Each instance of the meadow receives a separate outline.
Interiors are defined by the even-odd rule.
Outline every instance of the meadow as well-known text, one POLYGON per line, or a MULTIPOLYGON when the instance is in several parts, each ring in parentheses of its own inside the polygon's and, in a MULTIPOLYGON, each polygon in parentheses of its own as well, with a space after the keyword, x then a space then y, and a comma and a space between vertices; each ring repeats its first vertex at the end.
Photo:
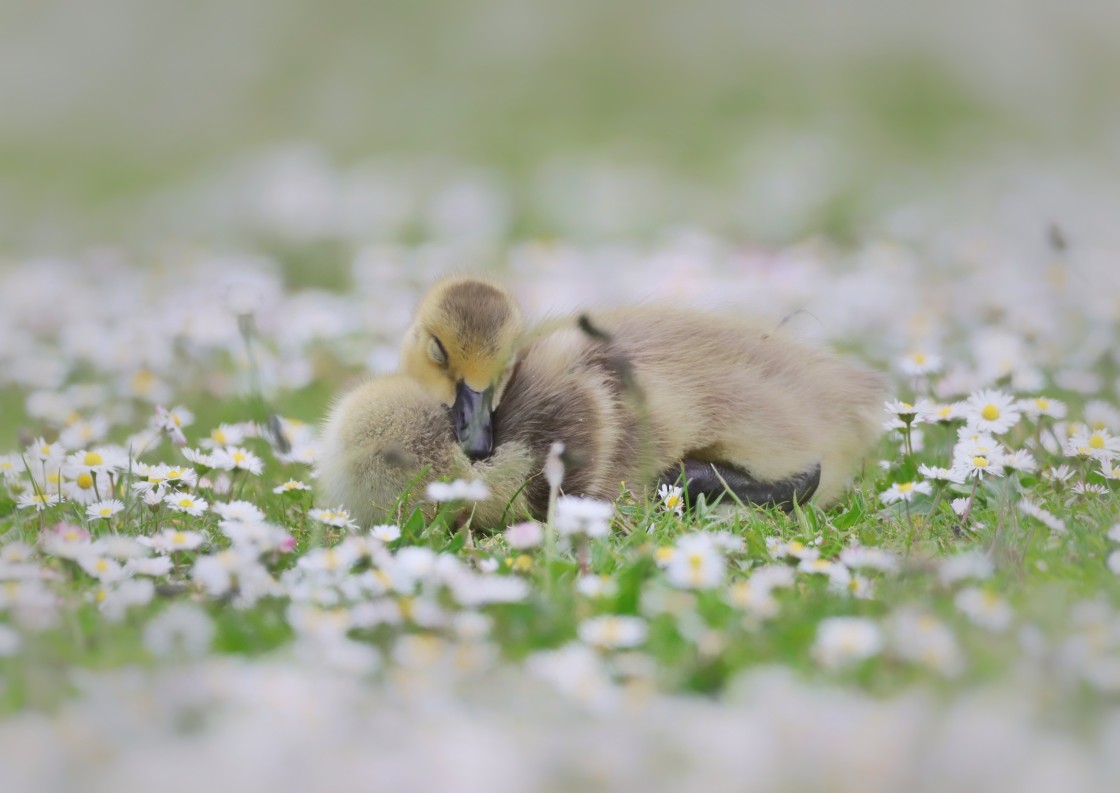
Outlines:
POLYGON ((706 0, 685 10, 662 2, 300 3, 295 0, 199 1, 188 6, 116 0, 83 8, 19 1, 0 9, 0 478, 0 791, 429 790, 1112 791, 1120 768, 1120 304, 1116 11, 1107 3, 1024 2, 1011 9, 955 0, 914 9, 883 0, 773 4, 706 0), (441 275, 479 272, 510 288, 530 322, 577 309, 651 301, 749 315, 884 371, 892 385, 880 441, 837 504, 782 512, 682 501, 621 482, 613 503, 561 502, 553 525, 524 521, 492 535, 470 529, 471 483, 405 493, 391 522, 362 526, 317 491, 318 427, 333 398, 365 377, 396 369, 400 341, 421 293, 441 275), (431 522, 416 506, 438 498, 431 522))
POLYGON ((298 758, 347 788, 376 776, 410 787, 548 784, 860 789, 931 789, 951 783, 1020 791, 1060 773, 1089 790, 1113 773, 1120 671, 1120 517, 1115 496, 1120 473, 1120 360, 1115 342, 1120 300, 1108 252, 1079 244, 1041 222, 1033 240, 985 237, 969 226, 842 246, 822 241, 760 249, 691 227, 622 245, 563 239, 512 241, 498 223, 503 196, 459 177, 430 193, 402 223, 422 229, 423 240, 355 246, 348 264, 331 269, 261 253, 292 245, 261 236, 260 250, 229 254, 179 246, 135 255, 97 250, 74 260, 16 260, 3 271, 3 495, 0 501, 0 692, 4 790, 46 789, 80 776, 92 789, 176 778, 261 789, 288 786, 298 758), (315 496, 316 428, 332 396, 368 372, 393 370, 399 338, 422 289, 448 269, 483 271, 508 284, 531 317, 581 306, 655 299, 755 313, 890 372, 897 397, 883 406, 884 438, 839 504, 784 513, 702 504, 687 511, 674 491, 646 498, 619 482, 619 499, 597 511, 562 502, 556 526, 522 523, 491 536, 454 528, 471 512, 468 490, 405 494, 394 523, 366 527, 315 496), (414 504, 427 497, 447 499, 429 524, 414 504))

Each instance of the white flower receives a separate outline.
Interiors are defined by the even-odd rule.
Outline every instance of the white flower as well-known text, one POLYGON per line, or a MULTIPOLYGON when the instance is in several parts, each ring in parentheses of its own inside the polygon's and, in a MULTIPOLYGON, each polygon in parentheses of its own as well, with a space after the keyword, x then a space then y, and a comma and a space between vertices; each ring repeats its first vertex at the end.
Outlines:
POLYGON ((236 500, 224 503, 220 501, 214 505, 213 510, 224 520, 250 523, 263 521, 265 516, 262 510, 253 503, 242 500, 236 500))
POLYGON ((666 571, 669 582, 676 587, 690 589, 709 589, 720 585, 724 579, 726 564, 724 557, 709 534, 697 532, 681 536, 677 541, 674 552, 668 563, 666 571))
POLYGON ((1108 480, 1120 480, 1120 464, 1112 461, 1101 461, 1101 475, 1108 480))
POLYGON ((1009 628, 1013 618, 1013 612, 1008 603, 993 592, 975 587, 967 587, 957 593, 954 602, 958 609, 968 617, 975 624, 993 631, 1001 632, 1009 628))
POLYGON ((607 576, 595 575, 581 575, 576 582, 576 590, 582 595, 586 597, 595 598, 610 597, 617 593, 617 585, 614 580, 607 576))
POLYGON ((109 583, 119 581, 125 578, 125 571, 119 562, 107 557, 90 554, 80 557, 77 561, 86 573, 104 583, 109 583))
POLYGON ((428 500, 439 503, 443 502, 464 500, 473 502, 485 500, 490 496, 489 491, 485 484, 482 480, 470 480, 457 479, 452 482, 433 482, 428 485, 426 493, 428 500))
POLYGON ((566 446, 560 442, 555 442, 551 444, 543 469, 546 480, 552 490, 558 489, 562 483, 565 472, 565 467, 563 459, 563 454, 566 446))
POLYGON ((112 622, 117 622, 123 619, 128 608, 136 606, 147 605, 153 599, 155 592, 154 584, 148 579, 140 579, 128 578, 121 581, 111 588, 100 590, 97 595, 100 610, 106 619, 112 622))
POLYGON ((311 509, 308 514, 314 519, 327 525, 343 528, 357 528, 357 524, 352 520, 348 511, 340 506, 334 509, 311 509))
POLYGON ((933 616, 901 609, 892 616, 890 623, 891 645, 894 653, 904 660, 922 665, 947 677, 953 677, 963 671, 965 660, 953 634, 949 628, 933 616))
POLYGON ((1120 543, 1120 523, 1115 525, 1107 532, 1106 537, 1110 540, 1114 542, 1120 543))
POLYGON ((87 506, 86 513, 87 517, 94 520, 111 518, 124 510, 124 505, 121 501, 114 499, 93 502, 87 506))
POLYGON ((214 623, 202 608, 186 602, 177 602, 172 604, 145 625, 143 636, 143 644, 150 653, 161 658, 173 657, 202 658, 209 650, 215 634, 214 623))
POLYGON ((1120 550, 1117 550, 1110 553, 1107 560, 1107 565, 1112 572, 1117 575, 1120 575, 1120 550))
POLYGON ((932 491, 932 486, 927 482, 909 482, 892 484, 887 490, 880 494, 880 498, 883 503, 888 505, 901 501, 909 502, 913 500, 914 496, 920 494, 929 495, 932 491))
POLYGON ((1082 425, 1075 427, 1066 443, 1065 452, 1067 456, 1076 457, 1085 457, 1102 461, 1109 461, 1120 456, 1120 438, 1112 436, 1108 429, 1092 429, 1082 425))
POLYGON ((19 496, 17 500, 17 507, 21 509, 32 508, 37 512, 42 511, 49 507, 59 503, 60 499, 57 494, 47 493, 28 492, 19 496))
POLYGON ((505 532, 505 539, 511 547, 517 549, 526 549, 539 546, 543 540, 543 528, 537 521, 524 521, 511 525, 505 532))
POLYGON ((1043 416, 1058 419, 1066 418, 1067 412, 1067 407, 1063 401, 1042 396, 1021 400, 1016 404, 1022 411, 1035 420, 1043 416))
POLYGON ((187 531, 172 529, 165 529, 150 538, 140 538, 140 540, 154 549, 162 553, 170 553, 180 551, 189 551, 194 550, 201 546, 205 541, 204 535, 195 531, 187 531))
POLYGON ((887 422, 887 428, 897 428, 914 424, 919 424, 924 422, 930 406, 928 400, 920 399, 915 404, 899 400, 892 400, 884 403, 884 411, 894 418, 887 422))
POLYGON ((994 568, 990 559, 981 552, 972 550, 960 552, 941 560, 938 570, 939 577, 943 585, 948 586, 959 581, 971 578, 981 580, 989 578, 994 573, 994 568))
POLYGON ((996 390, 981 390, 970 396, 965 404, 964 417, 969 427, 979 431, 996 435, 1004 434, 1019 422, 1021 415, 1018 404, 1010 394, 996 390))
POLYGON ((381 524, 372 526, 369 533, 373 538, 385 543, 393 542, 399 539, 401 535, 401 531, 399 527, 393 524, 381 524))
POLYGON ((217 448, 212 455, 213 468, 230 471, 235 470, 244 470, 254 475, 259 475, 263 470, 263 461, 256 455, 243 447, 217 448))
POLYGON ((154 577, 160 577, 168 574, 172 568, 172 562, 169 556, 159 556, 155 557, 130 559, 125 565, 125 572, 130 575, 144 575, 154 577))
POLYGON ((286 482, 274 488, 272 492, 275 494, 292 493, 311 490, 311 487, 298 480, 291 479, 286 482))
POLYGON ((611 503, 587 497, 571 496, 562 496, 558 499, 556 511, 556 531, 562 535, 572 535, 581 534, 594 538, 606 536, 610 530, 610 523, 615 509, 611 503))
POLYGON ((840 561, 846 566, 852 569, 872 569, 887 573, 892 573, 898 570, 898 559, 894 554, 877 547, 852 546, 842 550, 839 556, 840 561))
POLYGON ((941 356, 935 353, 920 349, 913 349, 905 354, 898 362, 899 369, 908 376, 921 376, 939 372, 943 364, 941 356))
POLYGON ((819 550, 806 544, 799 540, 791 540, 785 543, 776 537, 766 537, 765 542, 768 552, 775 558, 791 557, 799 560, 814 559, 819 556, 819 550))
POLYGON ((917 472, 927 479, 937 481, 945 481, 959 484, 963 483, 965 478, 963 472, 948 468, 934 467, 928 466, 924 464, 920 464, 917 472))
POLYGON ((834 617, 822 620, 818 627, 815 641, 810 651, 815 661, 825 668, 834 669, 843 667, 875 656, 882 650, 884 643, 882 632, 876 623, 868 619, 856 617, 834 617))
POLYGON ((678 486, 673 486, 666 484, 661 484, 658 490, 658 496, 661 501, 662 507, 667 511, 673 512, 679 516, 683 516, 684 505, 683 488, 678 486))
POLYGON ((195 496, 185 493, 169 493, 164 497, 164 501, 172 510, 194 516, 199 516, 208 510, 208 503, 204 500, 195 496))
POLYGON ((629 616, 606 615, 583 621, 578 628, 579 638, 585 643, 598 647, 610 649, 635 647, 643 643, 648 635, 648 627, 645 621, 639 617, 629 616))
POLYGON ((1031 453, 1025 449, 1020 449, 1004 455, 1003 464, 1006 469, 1024 472, 1034 472, 1037 468, 1037 462, 1031 453))
POLYGON ((7 625, 0 623, 0 657, 9 657, 13 656, 19 651, 21 643, 20 636, 15 630, 7 625))

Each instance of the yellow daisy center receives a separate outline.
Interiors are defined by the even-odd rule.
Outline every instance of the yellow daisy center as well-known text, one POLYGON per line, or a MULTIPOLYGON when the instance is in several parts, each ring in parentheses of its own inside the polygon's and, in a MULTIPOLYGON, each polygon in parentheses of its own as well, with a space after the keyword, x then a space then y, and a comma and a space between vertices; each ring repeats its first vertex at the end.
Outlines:
POLYGON ((171 538, 172 543, 180 545, 185 544, 187 539, 185 533, 181 532, 175 532, 171 538))
POLYGON ((104 461, 102 455, 95 451, 88 451, 83 458, 83 464, 89 466, 101 465, 104 461))
POLYGON ((911 357, 914 362, 919 365, 925 364, 927 360, 927 356, 923 353, 919 352, 914 352, 911 357))
POLYGON ((802 551, 805 547, 803 543, 796 540, 792 540, 788 545, 788 551, 791 553, 796 553, 802 551))
POLYGON ((899 491, 904 493, 909 492, 914 488, 914 484, 909 482, 907 483, 902 483, 898 485, 899 491))
POLYGON ((1050 407, 1050 401, 1044 398, 1037 398, 1035 402, 1036 407, 1041 410, 1048 410, 1050 407))
POLYGON ((659 561, 669 561, 673 556, 675 552, 672 547, 659 547, 655 553, 655 558, 659 561))
POLYGON ((92 488, 94 481, 93 476, 87 472, 83 472, 76 477, 76 482, 79 487, 83 489, 88 489, 92 488))
POLYGON ((227 435, 223 430, 219 429, 214 429, 211 433, 211 439, 219 444, 225 444, 227 441, 227 435))
POLYGON ((235 464, 240 464, 246 461, 247 457, 246 453, 240 452, 233 452, 232 458, 235 464))
POLYGON ((989 461, 986 457, 982 456, 973 456, 972 461, 973 465, 978 468, 985 468, 989 466, 989 461))
POLYGON ((94 565, 94 569, 98 572, 104 572, 108 570, 108 565, 105 559, 98 559, 94 565))
POLYGON ((179 507, 188 508, 194 506, 194 501, 190 498, 181 498, 178 502, 179 507))
POLYGON ((1090 437, 1089 442, 1089 446, 1094 449, 1103 449, 1105 445, 1104 438, 1100 435, 1095 434, 1090 437))
POLYGON ((982 408, 981 414, 984 419, 988 421, 993 421, 999 418, 1001 414, 1000 410, 996 405, 989 403, 982 408))

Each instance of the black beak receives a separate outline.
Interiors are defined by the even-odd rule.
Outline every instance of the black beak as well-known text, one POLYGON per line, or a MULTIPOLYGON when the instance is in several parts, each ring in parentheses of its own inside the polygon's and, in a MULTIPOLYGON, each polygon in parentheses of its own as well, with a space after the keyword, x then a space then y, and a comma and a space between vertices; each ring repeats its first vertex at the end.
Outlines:
POLYGON ((481 459, 490 455, 493 445, 491 406, 493 395, 493 388, 491 387, 482 392, 475 391, 467 386, 464 381, 459 381, 456 390, 456 398, 452 408, 455 431, 465 453, 472 459, 481 459))

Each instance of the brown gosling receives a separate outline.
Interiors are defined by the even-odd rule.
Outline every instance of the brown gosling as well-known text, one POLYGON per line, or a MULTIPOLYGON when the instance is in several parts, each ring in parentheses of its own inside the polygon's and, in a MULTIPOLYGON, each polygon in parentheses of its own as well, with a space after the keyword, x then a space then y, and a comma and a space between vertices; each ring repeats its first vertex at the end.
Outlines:
MULTIPOLYGON (((809 498, 818 482, 820 470, 815 464, 778 482, 761 482, 744 471, 685 457, 678 435, 662 437, 650 420, 631 384, 632 365, 599 341, 582 344, 588 337, 579 328, 563 328, 537 340, 527 348, 510 377, 501 407, 494 416, 494 450, 486 459, 473 459, 460 447, 446 407, 422 384, 405 374, 372 379, 344 396, 329 413, 324 429, 319 481, 326 499, 344 505, 362 525, 392 517, 402 492, 422 493, 429 482, 445 478, 481 479, 490 496, 475 506, 471 525, 492 530, 524 517, 545 518, 551 491, 541 471, 553 442, 565 444, 563 492, 613 501, 625 483, 637 489, 649 489, 661 481, 674 481, 682 470, 697 492, 719 498, 727 486, 740 500, 786 506, 809 498)), ((420 503, 430 516, 434 507, 420 503)))
MULTIPOLYGON (((650 461, 687 460, 735 469, 751 482, 793 482, 820 465, 819 504, 834 502, 881 434, 881 406, 887 395, 886 382, 877 372, 797 341, 780 330, 753 321, 710 312, 653 305, 603 311, 548 322, 522 337, 520 313, 509 294, 488 283, 465 278, 438 283, 420 306, 440 306, 441 330, 451 340, 455 328, 473 328, 467 339, 487 338, 494 344, 450 342, 461 352, 455 368, 486 372, 504 395, 520 361, 531 355, 560 375, 562 368, 584 359, 625 361, 623 377, 643 420, 633 427, 650 461), (489 286, 488 300, 466 299, 489 286)), ((467 421, 456 411, 455 430, 471 457, 483 457, 503 411, 487 414, 481 401, 467 421)), ((429 378, 420 381, 447 404, 453 368, 428 365, 429 378)), ((404 359, 416 361, 421 350, 412 329, 404 344, 404 359)), ((532 389, 524 389, 522 410, 533 411, 532 389)), ((412 328, 434 326, 418 317, 412 328)))

